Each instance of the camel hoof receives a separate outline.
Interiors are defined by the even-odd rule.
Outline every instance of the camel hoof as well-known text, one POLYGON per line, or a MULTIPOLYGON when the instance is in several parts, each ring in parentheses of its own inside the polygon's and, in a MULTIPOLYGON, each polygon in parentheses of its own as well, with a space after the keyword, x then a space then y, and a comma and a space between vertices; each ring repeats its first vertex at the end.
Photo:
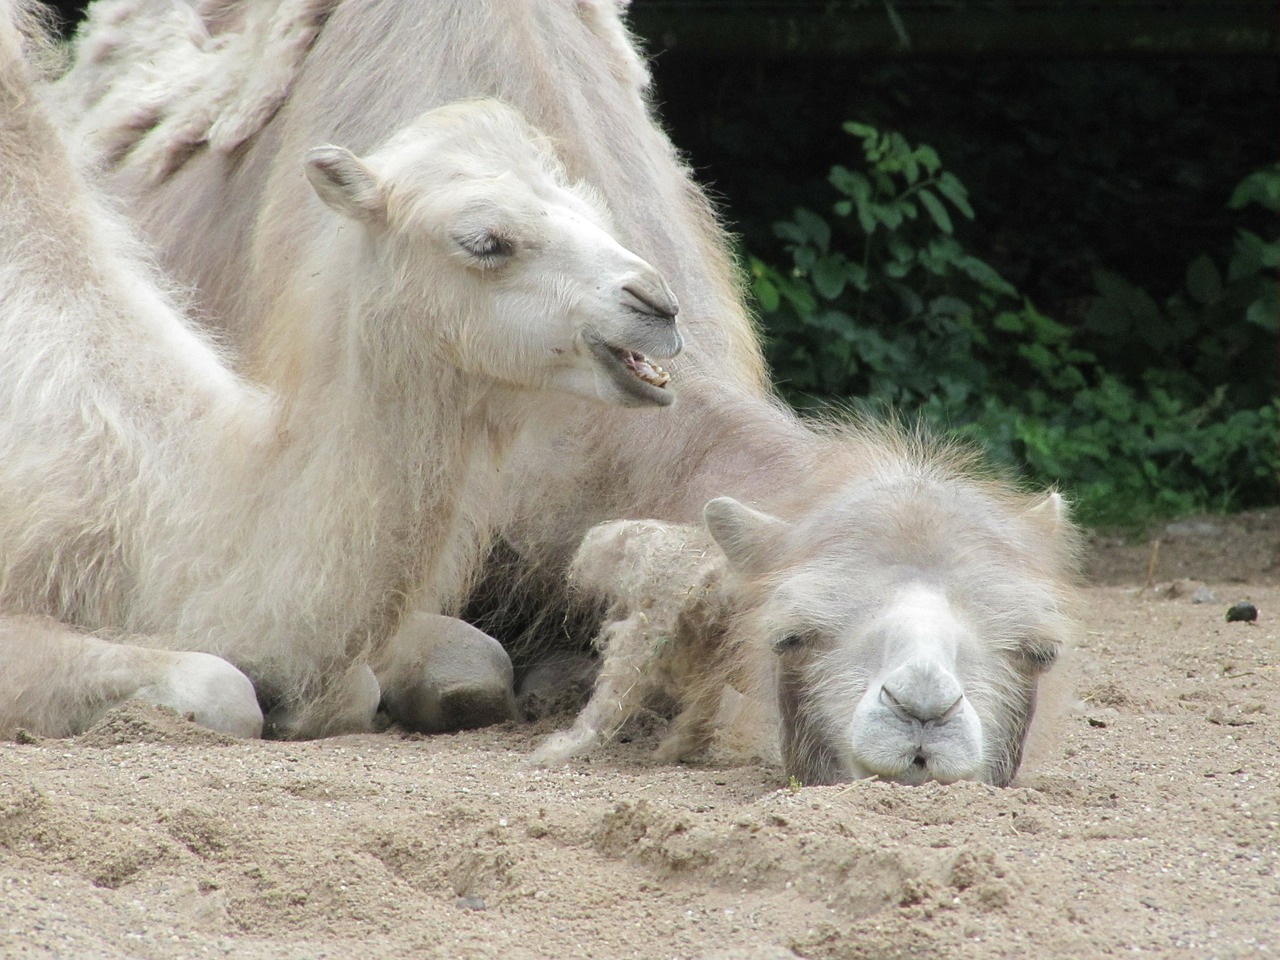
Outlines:
POLYGON ((515 719, 514 700, 510 686, 499 683, 468 683, 441 691, 439 697, 439 711, 445 730, 475 729, 515 719))
POLYGON ((551 716, 567 713, 576 714, 584 708, 592 695, 600 669, 600 661, 586 653, 557 653, 534 664, 523 676, 517 696, 517 705, 521 718, 526 721, 536 721, 551 716))
POLYGON ((477 728, 515 719, 516 713, 513 686, 513 671, 510 658, 497 640, 460 620, 439 616, 419 614, 397 635, 398 653, 394 663, 379 674, 383 687, 383 705, 392 719, 407 729, 423 733, 438 733, 477 728))

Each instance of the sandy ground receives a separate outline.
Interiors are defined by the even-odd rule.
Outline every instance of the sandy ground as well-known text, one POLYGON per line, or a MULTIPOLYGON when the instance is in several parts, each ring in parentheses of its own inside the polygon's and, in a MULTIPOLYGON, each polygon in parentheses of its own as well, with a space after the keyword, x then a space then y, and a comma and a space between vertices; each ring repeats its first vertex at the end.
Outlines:
POLYGON ((300 744, 228 741, 151 707, 125 707, 79 739, 0 743, 0 957, 267 958, 496 957, 682 958, 1081 957, 1132 955, 1227 957, 1280 956, 1280 511, 1162 528, 1153 566, 1153 543, 1096 537, 1091 554, 1088 624, 1070 674, 1081 705, 1063 718, 1047 750, 1009 789, 967 784, 905 788, 874 782, 796 790, 771 767, 660 766, 646 760, 643 736, 561 769, 537 770, 522 760, 548 723, 429 738, 385 734, 300 744), (1258 624, 1226 623, 1226 607, 1247 597, 1262 611, 1258 624))

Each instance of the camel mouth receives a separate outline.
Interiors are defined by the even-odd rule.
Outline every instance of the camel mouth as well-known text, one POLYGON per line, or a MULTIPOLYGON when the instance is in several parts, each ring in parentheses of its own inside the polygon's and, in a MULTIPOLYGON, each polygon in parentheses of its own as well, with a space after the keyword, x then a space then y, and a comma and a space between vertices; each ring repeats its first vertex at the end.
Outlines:
POLYGON ((667 406, 673 402, 675 397, 674 390, 668 388, 672 378, 670 373, 643 353, 631 348, 618 346, 599 339, 590 341, 590 348, 597 361, 613 382, 625 395, 641 405, 667 406))
POLYGON ((633 350, 615 348, 615 353, 634 374, 637 378, 659 389, 665 388, 671 380, 670 374, 660 365, 650 360, 643 354, 633 350))

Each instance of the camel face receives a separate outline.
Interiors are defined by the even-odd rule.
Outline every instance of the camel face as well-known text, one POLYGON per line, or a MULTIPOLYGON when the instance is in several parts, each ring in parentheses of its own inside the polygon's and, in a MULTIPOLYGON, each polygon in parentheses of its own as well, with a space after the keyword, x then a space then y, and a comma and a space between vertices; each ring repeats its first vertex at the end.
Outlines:
MULTIPOLYGON (((959 615, 937 584, 912 581, 888 585, 889 597, 867 625, 834 632, 787 633, 776 642, 779 704, 790 719, 783 744, 788 766, 806 784, 874 777, 905 783, 1001 779, 989 775, 990 753, 1000 753, 1000 743, 988 747, 986 734, 1002 734, 1007 725, 1021 734, 1030 718, 1033 679, 984 651, 978 633, 959 615), (998 674, 1004 683, 999 703, 989 703, 991 678, 998 674)), ((808 619, 788 610, 793 623, 808 619)))
POLYGON ((650 358, 665 359, 679 354, 684 342, 676 325, 677 303, 665 280, 654 268, 613 239, 603 203, 587 188, 569 183, 544 138, 510 109, 494 101, 476 100, 445 106, 425 114, 367 159, 337 147, 319 147, 308 153, 307 173, 318 194, 331 208, 363 226, 377 262, 385 265, 397 301, 436 326, 446 359, 460 369, 521 388, 558 391, 624 406, 667 406, 674 400, 669 374, 650 358))
POLYGON ((925 489, 914 482, 897 491, 880 489, 867 498, 852 489, 843 500, 792 523, 757 512, 725 497, 709 503, 706 513, 708 528, 744 581, 753 631, 771 645, 774 655, 784 763, 789 773, 806 783, 830 783, 870 776, 903 783, 970 780, 1006 785, 1017 769, 1034 708, 1037 683, 1056 657, 1063 628, 1058 594, 1021 561, 1021 548, 1043 534, 1042 517, 1003 517, 998 527, 982 514, 981 497, 925 489))

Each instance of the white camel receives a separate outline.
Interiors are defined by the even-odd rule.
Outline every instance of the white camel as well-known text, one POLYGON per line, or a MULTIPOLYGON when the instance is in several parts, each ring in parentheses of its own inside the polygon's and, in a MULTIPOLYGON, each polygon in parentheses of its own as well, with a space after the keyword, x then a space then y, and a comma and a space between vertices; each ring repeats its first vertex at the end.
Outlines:
POLYGON ((301 737, 368 725, 380 694, 370 669, 412 602, 433 611, 456 604, 478 559, 504 451, 522 428, 545 431, 558 412, 584 399, 624 405, 666 405, 672 396, 643 352, 666 358, 681 349, 674 299, 658 272, 615 241, 596 195, 568 182, 547 141, 507 107, 484 99, 440 107, 413 121, 363 159, 336 145, 311 149, 303 165, 321 226, 292 262, 297 271, 275 302, 270 383, 250 383, 184 316, 122 221, 86 187, 40 108, 9 27, 0 68, 0 384, 0 728, 66 733, 82 727, 101 709, 133 693, 192 712, 200 722, 241 735, 257 733, 264 703, 269 733, 301 737))
MULTIPOLYGON (((57 88, 65 125, 85 133, 90 151, 110 155, 110 187, 126 198, 142 229, 158 244, 167 267, 196 289, 201 307, 248 356, 260 356, 275 297, 298 276, 297 252, 312 243, 317 227, 293 164, 298 153, 319 139, 337 137, 361 150, 376 143, 419 111, 460 97, 491 96, 509 103, 552 138, 571 175, 590 183, 608 200, 620 238, 664 273, 680 300, 689 347, 671 370, 681 389, 681 403, 660 417, 591 410, 564 417, 552 435, 527 435, 515 443, 498 508, 502 538, 470 609, 494 633, 514 623, 531 625, 529 636, 544 644, 564 641, 565 573, 583 535, 594 525, 616 518, 656 518, 667 523, 700 523, 705 504, 728 495, 813 535, 811 565, 855 569, 862 546, 823 533, 804 519, 845 494, 849 476, 818 468, 829 460, 850 463, 863 454, 862 442, 802 421, 773 398, 728 243, 709 203, 655 120, 647 96, 647 74, 615 3, 603 0, 338 0, 304 56, 285 58, 293 70, 283 102, 272 116, 250 110, 257 97, 246 85, 231 115, 259 117, 264 126, 231 153, 219 148, 211 126, 206 149, 166 120, 201 115, 198 89, 157 111, 129 114, 135 64, 193 44, 171 36, 142 56, 137 48, 164 34, 156 8, 145 0, 100 0, 75 45, 82 55, 57 88), (180 141, 182 163, 159 174, 152 160, 180 141)), ((851 622, 858 617, 856 584, 848 583, 828 597, 827 616, 844 606, 851 622)), ((295 0, 246 0, 258 21, 282 15, 295 0)), ((256 49, 250 26, 249 37, 219 40, 229 50, 256 49)), ((998 613, 1011 624, 1029 616, 1021 602, 998 613)), ((1031 549, 1058 556, 1056 534, 1031 549)), ((218 20, 201 28, 211 36, 227 34, 218 20)), ((849 685, 828 679, 834 697, 849 685)), ((231 74, 248 71, 228 59, 231 74)), ((1017 743, 999 747, 1014 756, 1017 743)))
POLYGON ((704 525, 617 520, 589 531, 575 559, 572 579, 585 596, 608 603, 606 622, 597 640, 604 660, 593 696, 570 730, 548 739, 534 755, 541 763, 560 762, 610 738, 654 695, 680 708, 658 756, 670 760, 692 758, 721 736, 732 750, 768 755, 780 744, 785 773, 811 785, 872 776, 907 783, 969 779, 1005 785, 1017 770, 1035 711, 1039 682, 1075 633, 1074 594, 1070 586, 1076 543, 1060 496, 1026 496, 984 474, 972 454, 892 428, 863 422, 845 427, 827 457, 812 466, 835 484, 834 495, 775 517, 724 497, 707 504, 704 525))

